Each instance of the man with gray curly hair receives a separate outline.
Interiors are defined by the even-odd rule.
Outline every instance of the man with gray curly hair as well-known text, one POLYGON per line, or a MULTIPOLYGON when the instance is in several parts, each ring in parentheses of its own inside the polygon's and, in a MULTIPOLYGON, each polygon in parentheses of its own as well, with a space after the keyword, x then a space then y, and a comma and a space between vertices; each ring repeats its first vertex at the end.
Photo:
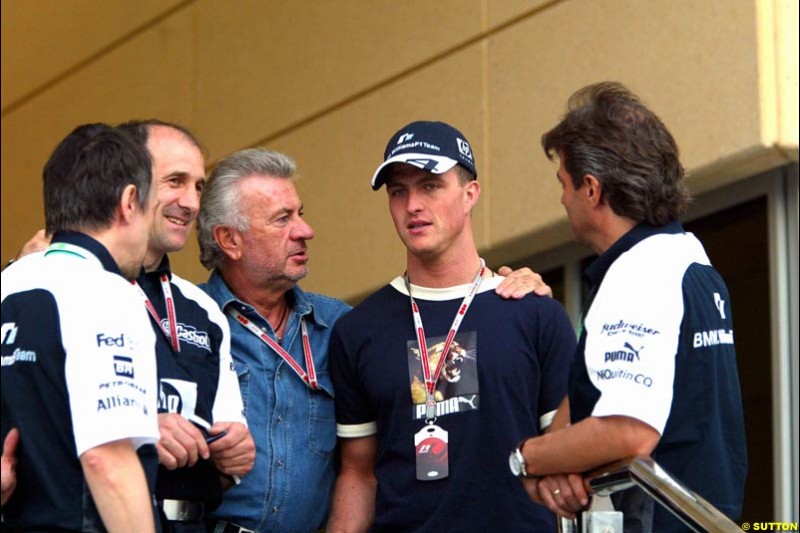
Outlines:
POLYGON ((327 515, 334 478, 333 455, 336 442, 333 408, 333 390, 328 371, 327 353, 331 326, 351 308, 340 300, 303 291, 296 283, 307 275, 307 241, 315 237, 312 229, 303 219, 303 207, 292 180, 296 163, 284 154, 263 149, 242 150, 223 159, 213 171, 202 197, 198 226, 202 264, 213 272, 204 288, 229 318, 232 336, 231 348, 240 382, 248 422, 256 443, 256 465, 240 485, 230 489, 214 514, 218 521, 210 526, 209 531, 313 531, 321 527, 327 515))

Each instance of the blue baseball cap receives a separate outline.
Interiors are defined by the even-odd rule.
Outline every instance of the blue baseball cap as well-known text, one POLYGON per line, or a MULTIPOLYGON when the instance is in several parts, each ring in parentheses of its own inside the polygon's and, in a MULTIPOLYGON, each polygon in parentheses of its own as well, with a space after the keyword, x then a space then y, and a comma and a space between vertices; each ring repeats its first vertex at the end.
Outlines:
POLYGON ((474 157, 471 147, 465 136, 452 126, 443 122, 429 121, 416 121, 402 128, 393 135, 386 147, 383 162, 374 173, 371 183, 372 189, 377 191, 385 182, 385 170, 390 164, 399 162, 413 165, 435 174, 443 174, 459 164, 471 172, 473 176, 477 179, 474 157))

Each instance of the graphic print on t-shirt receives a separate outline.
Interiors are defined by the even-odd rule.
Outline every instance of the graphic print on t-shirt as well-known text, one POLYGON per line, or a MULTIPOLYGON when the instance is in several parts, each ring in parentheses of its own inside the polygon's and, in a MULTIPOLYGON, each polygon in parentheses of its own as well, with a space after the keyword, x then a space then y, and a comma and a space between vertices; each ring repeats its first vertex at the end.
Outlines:
MULTIPOLYGON (((453 413, 479 409, 479 387, 477 367, 477 337, 475 331, 458 333, 451 344, 445 362, 435 388, 436 409, 435 416, 439 417, 453 413)), ((425 386, 420 351, 416 340, 409 340, 407 344, 409 373, 412 403, 412 420, 426 419, 425 398, 425 386)), ((442 356, 446 336, 427 338, 430 369, 432 374, 442 356)))

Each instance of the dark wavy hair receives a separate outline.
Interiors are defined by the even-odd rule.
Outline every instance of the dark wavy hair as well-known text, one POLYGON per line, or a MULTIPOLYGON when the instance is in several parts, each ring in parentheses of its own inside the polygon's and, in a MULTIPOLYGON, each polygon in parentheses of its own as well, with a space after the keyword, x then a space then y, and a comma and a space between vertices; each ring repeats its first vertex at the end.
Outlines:
POLYGON ((659 117, 651 111, 627 87, 615 82, 603 82, 584 87, 572 95, 568 101, 567 112, 559 124, 542 136, 542 146, 548 158, 559 157, 572 178, 575 189, 579 189, 586 174, 594 175, 601 184, 601 193, 615 214, 657 226, 676 220, 684 213, 689 200, 688 190, 683 182, 684 170, 679 160, 679 152, 676 142, 659 117))

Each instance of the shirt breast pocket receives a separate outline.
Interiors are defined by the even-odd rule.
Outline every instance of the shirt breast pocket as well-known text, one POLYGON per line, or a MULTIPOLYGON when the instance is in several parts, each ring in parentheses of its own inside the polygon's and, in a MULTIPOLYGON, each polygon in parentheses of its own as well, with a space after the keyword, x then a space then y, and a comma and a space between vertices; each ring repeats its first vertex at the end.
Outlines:
POLYGON ((309 423, 308 428, 309 432, 308 441, 310 451, 322 457, 327 458, 331 456, 336 444, 335 418, 332 383, 328 374, 318 374, 319 390, 314 391, 307 387, 307 392, 309 396, 309 423))

